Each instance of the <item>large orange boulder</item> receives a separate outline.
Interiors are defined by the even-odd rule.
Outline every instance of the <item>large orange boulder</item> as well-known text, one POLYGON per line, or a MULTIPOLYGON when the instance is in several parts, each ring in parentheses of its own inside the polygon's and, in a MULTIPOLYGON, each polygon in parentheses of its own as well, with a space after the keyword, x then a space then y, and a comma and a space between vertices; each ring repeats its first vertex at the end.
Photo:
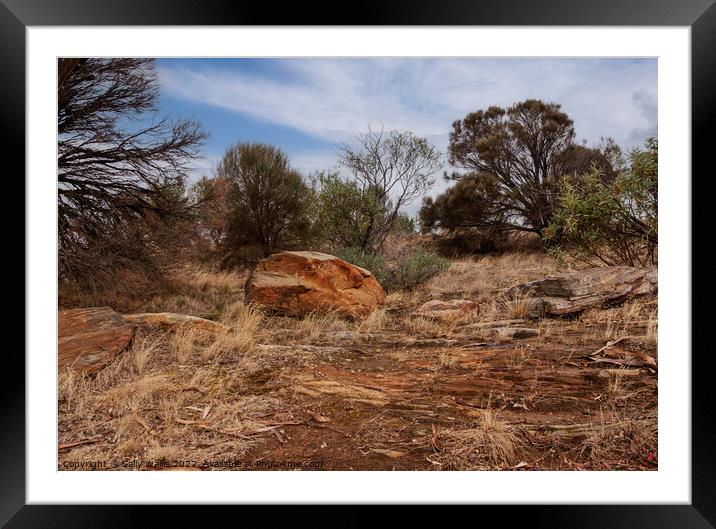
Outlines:
POLYGON ((84 374, 94 374, 103 368, 128 346, 133 336, 135 324, 126 320, 109 307, 96 307, 65 310, 59 311, 58 316, 58 365, 60 372, 69 368, 84 374))
POLYGON ((342 315, 358 318, 365 317, 384 303, 385 292, 371 272, 328 254, 308 251, 285 251, 270 256, 260 261, 246 282, 246 301, 258 304, 278 313, 291 316, 301 316, 314 312, 335 312, 342 315))

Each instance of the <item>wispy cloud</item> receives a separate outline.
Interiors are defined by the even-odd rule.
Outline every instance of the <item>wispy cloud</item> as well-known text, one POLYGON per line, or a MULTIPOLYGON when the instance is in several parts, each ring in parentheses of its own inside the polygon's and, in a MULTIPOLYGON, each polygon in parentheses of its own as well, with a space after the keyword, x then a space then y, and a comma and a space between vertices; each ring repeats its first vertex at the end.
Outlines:
POLYGON ((451 123, 470 111, 496 104, 505 106, 526 98, 540 98, 560 103, 575 120, 579 136, 596 142, 601 136, 611 135, 624 144, 634 129, 648 129, 656 124, 656 64, 654 60, 637 61, 622 59, 585 60, 525 59, 293 59, 274 61, 271 70, 247 73, 239 69, 192 67, 161 67, 159 71, 163 89, 171 96, 203 103, 248 116, 260 121, 290 127, 320 139, 330 141, 343 140, 370 126, 412 130, 424 136, 445 137, 449 132, 451 123))
POLYGON ((472 111, 494 105, 506 106, 527 98, 538 98, 560 104, 574 121, 578 137, 593 144, 609 135, 625 148, 639 145, 657 127, 657 68, 655 59, 268 59, 261 63, 266 67, 244 69, 240 67, 207 65, 201 61, 159 65, 161 89, 170 97, 223 109, 265 124, 287 127, 316 139, 320 147, 289 153, 294 164, 304 171, 335 166, 337 154, 324 146, 350 140, 355 134, 368 128, 407 129, 428 138, 442 150, 446 149, 452 122, 472 111))

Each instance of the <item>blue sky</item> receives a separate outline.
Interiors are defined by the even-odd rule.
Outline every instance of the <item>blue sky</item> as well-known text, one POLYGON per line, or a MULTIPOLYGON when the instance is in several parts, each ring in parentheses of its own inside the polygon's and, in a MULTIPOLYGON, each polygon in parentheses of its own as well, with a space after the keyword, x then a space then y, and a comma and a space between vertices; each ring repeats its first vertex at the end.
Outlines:
MULTIPOLYGON (((371 128, 409 130, 428 139, 445 152, 452 122, 470 112, 493 105, 507 106, 530 97, 560 104, 574 121, 578 140, 586 139, 589 145, 598 143, 601 137, 612 136, 625 148, 641 145, 647 136, 657 131, 657 59, 506 59, 502 58, 340 59, 157 59, 157 68, 160 84, 159 111, 177 117, 194 117, 212 134, 193 170, 192 178, 210 174, 228 146, 237 142, 258 141, 276 145, 287 153, 293 166, 306 174, 317 169, 332 169, 337 167, 337 143, 351 141, 355 134, 371 128)), ((439 193, 446 185, 437 174, 438 180, 431 194, 439 193)), ((406 209, 413 215, 419 206, 417 201, 406 209)))

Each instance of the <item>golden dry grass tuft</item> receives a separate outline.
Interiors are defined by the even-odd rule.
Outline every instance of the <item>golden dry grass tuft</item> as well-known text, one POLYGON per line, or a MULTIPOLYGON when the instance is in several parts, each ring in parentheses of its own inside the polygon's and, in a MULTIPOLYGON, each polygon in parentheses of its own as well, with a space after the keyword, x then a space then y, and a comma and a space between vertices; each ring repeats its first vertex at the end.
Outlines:
POLYGON ((245 329, 250 332, 255 333, 259 328, 265 318, 265 314, 262 308, 254 304, 246 304, 242 302, 234 302, 226 307, 222 315, 222 321, 228 325, 237 328, 245 329))
POLYGON ((245 279, 243 273, 236 272, 216 271, 201 269, 184 268, 177 275, 182 279, 182 283, 188 288, 197 292, 208 293, 233 293, 243 288, 243 284, 245 279))
POLYGON ((197 343, 200 339, 205 337, 203 333, 190 324, 186 325, 182 325, 177 327, 171 339, 170 345, 176 356, 177 361, 179 365, 187 364, 195 353, 197 348, 197 343))
POLYGON ((444 470, 474 470, 510 467, 518 463, 524 452, 527 445, 519 431, 511 425, 501 420, 497 411, 490 409, 484 409, 474 427, 465 429, 450 429, 442 431, 439 436, 439 443, 440 451, 437 459, 444 465, 444 470))
POLYGON ((401 326, 405 331, 409 335, 425 337, 425 336, 438 337, 443 337, 449 335, 450 331, 450 326, 443 321, 436 319, 415 315, 410 315, 403 318, 401 326))
POLYGON ((84 412, 84 406, 87 401, 90 389, 88 379, 82 375, 70 369, 58 375, 58 399, 64 409, 75 409, 79 413, 84 412))
POLYGON ((535 303, 528 293, 521 294, 508 298, 503 295, 501 301, 504 307, 505 313, 510 319, 528 319, 532 312, 535 303))
POLYGON ((385 330, 392 319, 385 309, 378 309, 370 313, 367 318, 366 318, 360 322, 357 327, 358 332, 363 333, 374 333, 385 330))
POLYGON ((349 326, 347 321, 337 313, 333 312, 313 312, 296 321, 295 322, 295 336, 306 343, 311 343, 318 342, 324 339, 328 339, 331 332, 347 330, 349 326))
POLYGON ((176 391, 177 387, 168 375, 163 373, 150 373, 123 384, 114 387, 99 395, 99 401, 105 408, 110 409, 113 415, 118 416, 157 406, 160 399, 176 391))
POLYGON ((137 374, 141 374, 144 373, 147 365, 158 348, 163 337, 164 336, 146 336, 135 339, 132 344, 131 350, 131 354, 137 374))

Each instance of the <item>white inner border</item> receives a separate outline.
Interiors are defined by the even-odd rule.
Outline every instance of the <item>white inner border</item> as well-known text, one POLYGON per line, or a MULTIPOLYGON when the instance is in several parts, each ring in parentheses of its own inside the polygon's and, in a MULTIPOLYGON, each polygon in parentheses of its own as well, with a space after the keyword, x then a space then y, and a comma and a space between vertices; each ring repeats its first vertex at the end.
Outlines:
POLYGON ((690 28, 500 28, 496 27, 370 28, 110 27, 76 28, 32 27, 27 29, 27 264, 27 503, 237 503, 278 502, 617 503, 690 503, 690 380, 691 358, 690 329, 690 139, 690 28), (655 472, 108 472, 57 471, 56 362, 56 58, 62 56, 214 57, 319 56, 603 56, 658 57, 660 171, 659 370, 659 470, 655 472))

